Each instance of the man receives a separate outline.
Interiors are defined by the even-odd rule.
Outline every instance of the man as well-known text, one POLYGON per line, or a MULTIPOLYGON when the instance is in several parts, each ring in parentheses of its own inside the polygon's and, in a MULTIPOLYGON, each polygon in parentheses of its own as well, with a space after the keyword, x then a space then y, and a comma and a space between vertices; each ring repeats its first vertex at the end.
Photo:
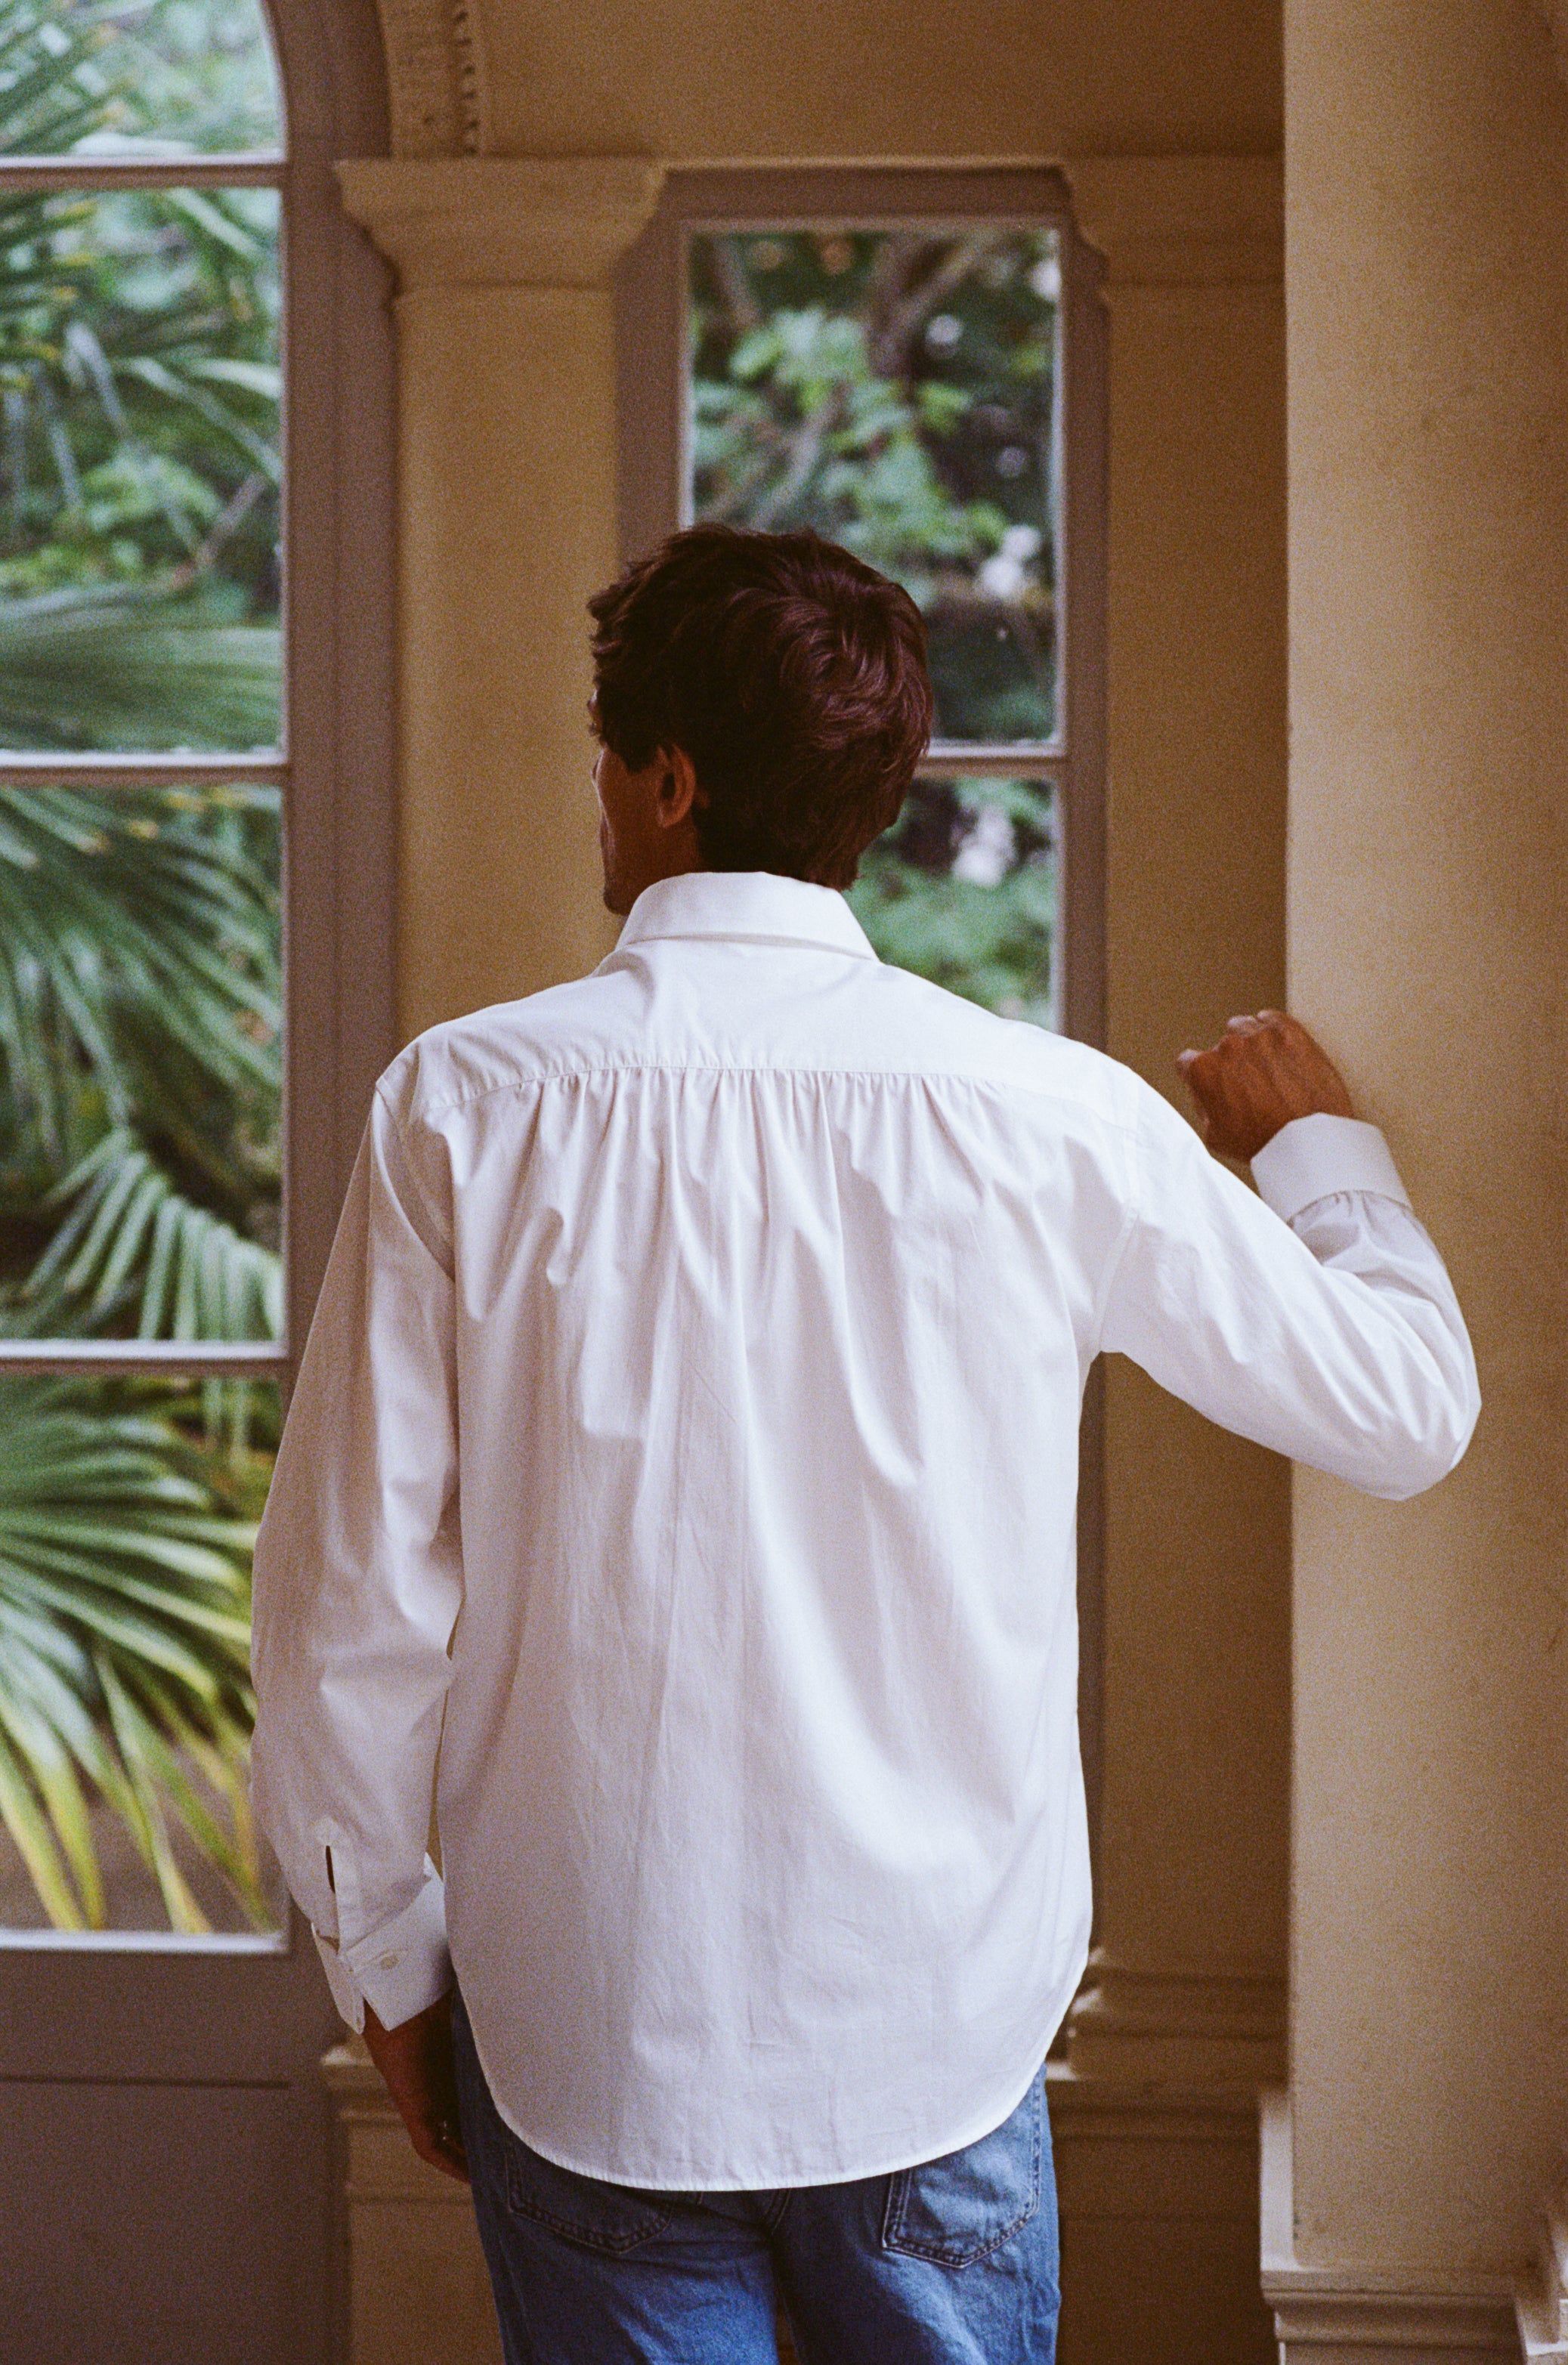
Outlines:
POLYGON ((991 1015, 877 961, 838 891, 901 806, 931 722, 920 617, 901 590, 814 536, 680 534, 592 601, 605 900, 627 919, 618 950, 588 979, 432 1030, 381 1080, 300 1374, 257 1557, 255 1798, 346 2016, 364 2033, 423 2158, 472 2182, 511 2365, 764 2359, 779 2293, 806 2365, 1040 2365, 1054 2355, 1058 2265, 1042 2061, 1085 1965, 1091 1898, 1077 1734, 1073 1530, 1080 1399, 1094 1355, 1115 1349, 1227 1427, 1391 1497, 1433 1484, 1463 1452, 1479 1401, 1463 1321, 1383 1142, 1304 1029, 1266 1012, 1182 1062, 1214 1150, 1252 1161, 1260 1198, 1220 1167, 1157 1093, 1092 1050, 991 1015), (424 1855, 434 1788, 446 1889, 424 1855))

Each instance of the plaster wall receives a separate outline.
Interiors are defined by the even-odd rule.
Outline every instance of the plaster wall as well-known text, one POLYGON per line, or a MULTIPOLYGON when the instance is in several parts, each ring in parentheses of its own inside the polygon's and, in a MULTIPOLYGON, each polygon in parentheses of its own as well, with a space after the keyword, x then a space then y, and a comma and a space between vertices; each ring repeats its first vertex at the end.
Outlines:
POLYGON ((1568 968, 1562 789, 1568 709, 1568 107, 1540 17, 1521 0, 1287 0, 1287 308, 1289 324, 1291 718, 1290 974, 1293 1005, 1334 1045, 1369 1112, 1385 1125, 1417 1205, 1450 1261, 1476 1344, 1486 1406, 1468 1462, 1438 1491, 1406 1507, 1382 1507, 1305 1473, 1296 1478, 1293 2102, 1296 2256, 1302 2265, 1431 2277, 1502 2273, 1527 2247, 1568 2125, 1562 2039, 1568 2017, 1563 1809, 1564 1529, 1563 982, 1568 968))
POLYGON ((1278 10, 1266 0, 975 0, 959 19, 937 0, 905 0, 895 12, 873 0, 778 6, 774 0, 661 0, 655 7, 617 0, 566 10, 539 0, 487 0, 483 14, 495 145, 505 153, 649 152, 682 162, 956 158, 1038 160, 1068 153, 1247 152, 1278 148, 1281 105, 1278 10))

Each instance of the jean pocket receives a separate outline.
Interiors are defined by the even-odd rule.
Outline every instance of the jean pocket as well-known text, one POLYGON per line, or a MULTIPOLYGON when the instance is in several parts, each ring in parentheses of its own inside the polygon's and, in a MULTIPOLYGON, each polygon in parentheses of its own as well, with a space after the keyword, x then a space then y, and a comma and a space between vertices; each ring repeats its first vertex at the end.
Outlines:
POLYGON ((968 2265, 997 2249, 1032 2219, 1039 2206, 1044 2129, 1044 2075, 1040 2075, 1013 2115, 991 2134, 961 2150, 895 2173, 890 2180, 883 2228, 883 2248, 958 2269, 968 2265))
POLYGON ((505 2158, 506 2201, 510 2213, 543 2225, 581 2247, 615 2256, 624 2255, 664 2231, 675 2213, 674 2199, 595 2180, 555 2165, 532 2150, 509 2130, 505 2158))

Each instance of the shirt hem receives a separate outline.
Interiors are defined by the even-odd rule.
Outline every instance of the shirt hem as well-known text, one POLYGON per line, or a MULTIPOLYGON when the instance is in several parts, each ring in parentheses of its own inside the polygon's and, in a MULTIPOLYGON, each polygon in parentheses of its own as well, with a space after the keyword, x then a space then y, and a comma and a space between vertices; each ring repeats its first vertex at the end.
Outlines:
POLYGON ((479 2060, 496 2110, 510 2132, 549 2164, 573 2174, 641 2191, 678 2192, 751 2192, 792 2191, 857 2182, 898 2172, 963 2149, 996 2131, 1019 2106, 1045 2062, 1050 2046, 1078 1990, 1087 1961, 1087 1947, 1065 1990, 1065 1999, 1052 2004, 1043 2034, 1031 2050, 1027 2068, 1003 2084, 1002 2103, 987 2102, 971 2117, 920 2141, 914 2149, 900 2145, 892 2155, 876 2153, 851 2166, 803 2165, 788 2170, 685 2168, 678 2170, 631 2173, 625 2167, 585 2160, 527 2132, 497 2094, 470 2006, 469 2019, 479 2060))

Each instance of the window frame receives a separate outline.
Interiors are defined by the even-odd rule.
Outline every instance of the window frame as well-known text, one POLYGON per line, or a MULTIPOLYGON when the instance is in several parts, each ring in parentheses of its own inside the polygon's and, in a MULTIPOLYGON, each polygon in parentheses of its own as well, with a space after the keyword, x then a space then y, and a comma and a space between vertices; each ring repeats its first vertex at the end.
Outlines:
MULTIPOLYGON (((341 250, 346 230, 385 284, 385 270, 343 219, 328 143, 308 124, 285 150, 181 157, 0 157, 0 190, 87 192, 168 187, 270 187, 279 192, 284 368, 283 608, 285 744, 274 753, 237 755, 0 753, 0 779, 118 787, 143 780, 269 782, 283 796, 285 1194, 286 1331, 279 1342, 0 1341, 0 1372, 107 1373, 134 1368, 194 1375, 289 1378, 307 1326, 374 1081, 395 1047, 392 944, 392 443, 389 351, 384 305, 352 301, 341 250), (293 354, 326 352, 328 367, 291 368, 293 354), (354 606, 346 613, 335 597, 342 583, 354 585, 354 606)), ((289 0, 256 0, 269 24, 285 93, 290 22, 306 12, 289 0)))
MULTIPOLYGON (((287 131, 285 149, 172 158, 0 155, 0 188, 34 192, 260 186, 278 191, 283 360, 283 745, 261 756, 0 752, 0 781, 116 787, 143 781, 267 781, 282 797, 284 1335, 277 1341, 0 1340, 0 1375, 151 1373, 276 1380, 286 1403, 375 1080, 397 1048, 394 957, 394 400, 388 268, 344 213, 333 165, 342 152, 375 152, 386 144, 385 67, 371 12, 321 7, 317 0, 257 0, 271 39, 287 131)), ((188 1935, 160 1930, 85 1932, 0 1931, 6 1953, 287 1953, 297 1936, 292 1908, 280 1933, 188 1935)))
POLYGON ((1100 286, 1103 262, 1076 231, 1067 182, 1050 169, 840 168, 692 168, 668 173, 651 222, 619 266, 616 288, 616 373, 620 426, 619 541, 623 560, 647 550, 680 525, 686 476, 686 241, 693 231, 745 230, 956 228, 981 221, 1056 230, 1061 260, 1060 371, 1056 411, 1060 511, 1057 562, 1061 666, 1058 723, 1051 740, 1012 744, 934 741, 918 768, 922 778, 1027 777, 1053 781, 1058 791, 1062 1031, 1099 1048, 1104 1041, 1104 699, 1106 332, 1100 286))

